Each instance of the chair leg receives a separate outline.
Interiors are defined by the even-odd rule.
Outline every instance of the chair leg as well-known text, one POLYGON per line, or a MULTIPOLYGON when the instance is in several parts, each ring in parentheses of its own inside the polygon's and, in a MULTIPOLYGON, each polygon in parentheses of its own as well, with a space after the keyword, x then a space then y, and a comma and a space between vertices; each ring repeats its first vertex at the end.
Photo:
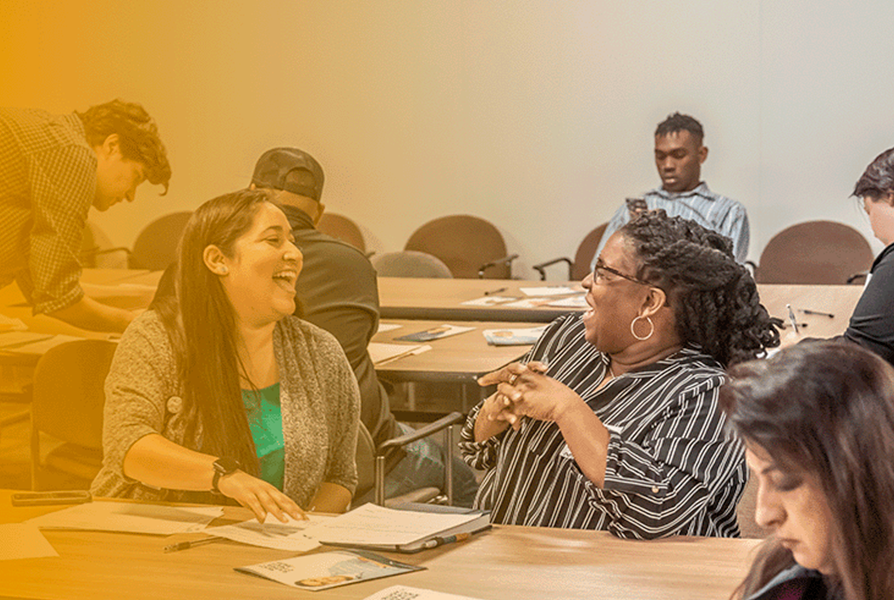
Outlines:
POLYGON ((453 468, 454 428, 453 425, 446 427, 446 435, 445 470, 445 487, 449 506, 453 506, 454 502, 454 491, 453 468))
POLYGON ((31 473, 31 490, 39 490, 38 482, 40 461, 39 432, 34 424, 32 414, 31 432, 30 445, 31 463, 30 467, 31 473))
POLYGON ((385 502, 384 478, 385 474, 385 456, 375 456, 375 471, 374 475, 375 481, 374 487, 375 491, 375 503, 380 506, 384 506, 385 502))

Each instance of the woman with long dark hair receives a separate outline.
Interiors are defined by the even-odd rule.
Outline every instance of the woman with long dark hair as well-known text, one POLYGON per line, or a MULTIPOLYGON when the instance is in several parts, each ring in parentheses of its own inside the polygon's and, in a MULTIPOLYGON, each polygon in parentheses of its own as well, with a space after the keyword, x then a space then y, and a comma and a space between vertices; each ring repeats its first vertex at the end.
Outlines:
POLYGON ((215 501, 212 492, 251 508, 262 521, 269 512, 282 519, 285 512, 297 518, 305 508, 337 513, 346 510, 357 478, 354 460, 359 414, 359 393, 350 366, 336 340, 329 333, 292 316, 295 306, 295 285, 303 259, 291 236, 288 219, 265 191, 243 191, 221 196, 203 204, 191 217, 181 240, 174 294, 134 321, 122 338, 107 380, 104 431, 104 466, 92 485, 95 494, 146 499, 215 501))
POLYGON ((747 461, 758 482, 755 520, 772 532, 734 598, 754 600, 793 599, 880 600, 894 598, 894 370, 887 362, 865 349, 848 343, 818 342, 785 349, 769 360, 748 362, 731 369, 731 381, 721 389, 721 404, 734 430, 745 440, 747 461))

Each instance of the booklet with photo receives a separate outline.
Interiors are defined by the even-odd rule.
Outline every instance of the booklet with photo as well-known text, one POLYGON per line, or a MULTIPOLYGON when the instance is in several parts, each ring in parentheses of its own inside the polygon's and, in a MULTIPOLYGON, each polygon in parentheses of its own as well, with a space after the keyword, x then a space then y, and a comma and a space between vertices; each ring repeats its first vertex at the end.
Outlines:
POLYGON ((402 563, 364 550, 345 550, 319 553, 235 568, 237 572, 258 576, 303 590, 318 591, 368 580, 381 578, 426 569, 422 567, 402 563))
POLYGON ((537 327, 525 328, 491 329, 484 330, 483 334, 489 345, 498 346, 530 345, 535 343, 546 329, 547 325, 537 327))
POLYGON ((424 342, 442 338, 474 330, 476 327, 469 327, 447 324, 443 324, 423 331, 410 334, 395 338, 394 341, 424 342))
POLYGON ((449 511, 410 510, 390 509, 369 503, 321 524, 308 527, 305 534, 326 545, 356 547, 374 550, 412 553, 450 543, 462 541, 473 535, 490 527, 490 512, 456 508, 449 511))

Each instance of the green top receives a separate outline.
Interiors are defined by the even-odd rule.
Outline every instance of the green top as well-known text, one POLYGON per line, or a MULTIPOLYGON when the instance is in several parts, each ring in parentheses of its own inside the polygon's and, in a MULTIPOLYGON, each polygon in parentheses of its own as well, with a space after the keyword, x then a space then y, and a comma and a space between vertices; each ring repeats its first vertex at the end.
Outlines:
POLYGON ((284 441, 280 395, 280 384, 277 383, 257 391, 249 390, 242 390, 242 396, 247 412, 250 428, 259 460, 260 468, 260 478, 282 490, 284 482, 284 441))

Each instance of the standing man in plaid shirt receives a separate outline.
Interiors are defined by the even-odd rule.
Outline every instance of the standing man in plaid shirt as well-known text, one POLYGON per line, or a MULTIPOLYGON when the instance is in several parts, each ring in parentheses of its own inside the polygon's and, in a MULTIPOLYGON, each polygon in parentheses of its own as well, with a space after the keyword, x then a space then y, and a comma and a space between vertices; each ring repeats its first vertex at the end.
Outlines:
POLYGON ((81 265, 78 258, 90 205, 102 211, 123 200, 134 201, 136 187, 146 180, 167 190, 171 169, 154 121, 140 105, 116 100, 89 108, 86 112, 60 115, 29 109, 0 109, 0 288, 16 281, 37 314, 44 313, 84 329, 115 332, 123 331, 135 315, 129 311, 100 303, 86 295, 80 284, 81 265))

